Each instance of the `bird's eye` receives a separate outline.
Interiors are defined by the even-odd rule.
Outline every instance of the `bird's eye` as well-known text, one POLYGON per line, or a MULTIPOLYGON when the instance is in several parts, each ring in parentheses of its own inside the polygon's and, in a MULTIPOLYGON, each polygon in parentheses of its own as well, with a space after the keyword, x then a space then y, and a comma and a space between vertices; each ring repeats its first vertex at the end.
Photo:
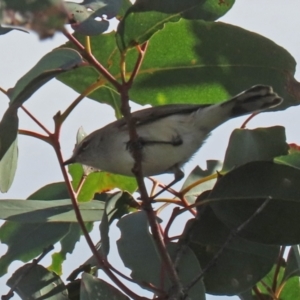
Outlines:
POLYGON ((80 148, 81 148, 81 151, 85 151, 88 147, 89 146, 89 142, 90 141, 87 140, 83 141, 80 148))

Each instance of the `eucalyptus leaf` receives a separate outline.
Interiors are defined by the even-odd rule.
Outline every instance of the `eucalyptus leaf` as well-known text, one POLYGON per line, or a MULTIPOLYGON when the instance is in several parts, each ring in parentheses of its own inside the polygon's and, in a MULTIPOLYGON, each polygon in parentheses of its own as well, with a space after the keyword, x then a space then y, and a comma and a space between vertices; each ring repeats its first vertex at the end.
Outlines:
POLYGON ((299 184, 300 178, 300 170, 284 165, 263 161, 258 161, 245 164, 235 169, 220 177, 209 195, 210 205, 213 209, 217 217, 231 229, 236 229, 247 221, 247 225, 239 232, 239 236, 252 241, 268 244, 279 245, 291 245, 300 243, 300 230, 298 225, 300 216, 300 188, 299 184), (264 202, 266 205, 263 209, 259 209, 264 202))

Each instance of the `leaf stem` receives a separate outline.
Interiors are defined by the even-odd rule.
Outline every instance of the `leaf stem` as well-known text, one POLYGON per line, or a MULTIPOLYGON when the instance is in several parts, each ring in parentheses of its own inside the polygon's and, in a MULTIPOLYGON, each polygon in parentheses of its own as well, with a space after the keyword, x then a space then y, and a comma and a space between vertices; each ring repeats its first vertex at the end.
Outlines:
POLYGON ((60 121, 62 124, 65 120, 79 103, 87 96, 97 89, 98 87, 102 85, 102 82, 97 81, 91 85, 76 98, 71 104, 60 116, 60 121))
POLYGON ((180 194, 184 195, 190 191, 190 190, 199 185, 210 180, 215 179, 218 177, 219 173, 217 173, 219 172, 215 173, 200 179, 194 182, 182 190, 181 190, 180 194))
POLYGON ((138 49, 139 53, 139 55, 134 67, 134 68, 132 72, 129 80, 127 83, 129 86, 130 87, 132 86, 133 82, 137 75, 139 71, 145 56, 146 51, 148 46, 148 41, 141 45, 142 46, 138 45, 135 47, 138 49))
POLYGON ((121 85, 120 84, 108 71, 93 55, 92 53, 88 52, 88 50, 71 34, 65 29, 64 28, 63 33, 81 52, 81 53, 86 60, 92 65, 109 81, 117 90, 120 89, 121 85))
POLYGON ((240 128, 243 129, 245 129, 247 125, 250 121, 252 119, 257 115, 259 114, 259 112, 255 112, 251 114, 243 123, 240 128))
POLYGON ((0 92, 1 92, 7 96, 8 96, 8 95, 7 91, 0 87, 0 92))

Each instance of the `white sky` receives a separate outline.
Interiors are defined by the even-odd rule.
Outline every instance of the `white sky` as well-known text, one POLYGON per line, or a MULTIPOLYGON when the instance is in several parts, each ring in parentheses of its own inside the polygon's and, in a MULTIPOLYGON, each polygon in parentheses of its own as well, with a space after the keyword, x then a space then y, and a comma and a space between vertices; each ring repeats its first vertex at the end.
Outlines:
MULTIPOLYGON (((296 0, 285 1, 281 0, 237 0, 233 9, 221 20, 261 34, 271 39, 288 50, 294 57, 296 61, 300 61, 300 43, 299 35, 300 21, 299 17, 300 7, 300 2, 296 0)), ((6 194, 0 194, 0 199, 24 199, 30 194, 46 184, 63 180, 52 149, 46 144, 32 138, 20 136, 19 141, 19 163, 17 173, 11 190, 6 194)), ((56 35, 54 39, 40 42, 35 34, 26 34, 15 31, 4 36, 0 36, 2 43, 0 50, 1 63, 0 74, 0 86, 5 89, 13 87, 18 79, 31 68, 45 54, 65 41, 64 36, 56 35)), ((69 157, 72 152, 77 129, 81 126, 89 133, 113 120, 114 114, 111 108, 106 105, 100 105, 94 101, 88 100, 80 104, 72 114, 70 119, 66 123, 62 132, 63 150, 65 158, 69 157)), ((52 117, 59 110, 64 110, 75 98, 77 94, 53 79, 34 95, 30 101, 26 102, 26 107, 45 124, 48 128, 53 129, 52 117)), ((196 163, 204 167, 206 159, 223 159, 228 139, 232 129, 242 123, 242 119, 237 119, 225 124, 215 131, 191 163, 185 167, 185 174, 189 173, 196 163)), ((283 112, 262 114, 249 123, 249 127, 281 125, 285 126, 288 142, 300 143, 300 137, 298 131, 300 123, 300 107, 293 107, 283 112)), ((75 254, 80 264, 91 255, 84 241, 82 241, 75 254)), ((37 130, 36 126, 20 110, 20 128, 26 129, 37 130)), ((0 115, 6 110, 8 101, 4 95, 0 94, 0 115)), ((9 277, 5 276, 0 279, 0 294, 5 294, 9 290, 4 284, 9 277)), ((18 267, 19 263, 14 263, 9 269, 10 274, 18 267)), ((6 253, 6 245, 0 245, 0 254, 6 253)), ((70 263, 66 268, 66 275, 73 267, 70 263)), ((162 177, 162 181, 167 183, 171 177, 162 177)), ((214 297, 208 296, 208 299, 225 299, 222 297, 214 297)), ((95 232, 93 236, 96 242, 99 234, 95 232)), ((299 80, 299 71, 295 78, 299 80)), ((18 299, 15 295, 14 299, 18 299)))

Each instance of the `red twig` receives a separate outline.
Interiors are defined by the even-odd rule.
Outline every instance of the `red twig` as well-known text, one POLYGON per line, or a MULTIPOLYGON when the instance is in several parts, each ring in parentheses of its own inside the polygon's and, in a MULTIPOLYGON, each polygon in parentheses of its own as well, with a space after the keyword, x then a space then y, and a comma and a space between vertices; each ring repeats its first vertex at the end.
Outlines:
POLYGON ((145 42, 143 45, 139 46, 139 45, 135 47, 137 48, 139 52, 139 56, 137 60, 133 70, 130 77, 129 81, 127 83, 129 87, 131 87, 135 78, 137 75, 141 66, 147 49, 148 43, 149 42, 145 42))
POLYGON ((117 81, 107 70, 105 67, 104 68, 100 62, 88 51, 86 49, 76 38, 65 29, 63 33, 80 51, 84 58, 100 72, 111 84, 115 86, 116 89, 119 89, 121 85, 117 81))
POLYGON ((50 136, 51 134, 51 132, 34 116, 23 106, 21 106, 21 108, 35 123, 50 136))
POLYGON ((243 123, 240 128, 243 129, 245 129, 247 124, 249 123, 251 119, 255 117, 255 116, 259 114, 258 112, 255 112, 251 114, 243 123))
POLYGON ((113 282, 126 294, 134 299, 141 300, 149 300, 148 298, 142 297, 136 294, 118 279, 114 273, 110 270, 110 266, 106 259, 98 252, 87 230, 81 215, 77 201, 76 196, 73 190, 65 168, 63 165, 63 160, 62 155, 60 149, 59 137, 61 124, 56 120, 59 120, 59 115, 54 117, 55 125, 55 132, 50 137, 52 141, 52 145, 56 153, 61 169, 64 179, 66 183, 73 207, 78 223, 81 229, 89 247, 91 251, 95 257, 100 267, 113 282))

